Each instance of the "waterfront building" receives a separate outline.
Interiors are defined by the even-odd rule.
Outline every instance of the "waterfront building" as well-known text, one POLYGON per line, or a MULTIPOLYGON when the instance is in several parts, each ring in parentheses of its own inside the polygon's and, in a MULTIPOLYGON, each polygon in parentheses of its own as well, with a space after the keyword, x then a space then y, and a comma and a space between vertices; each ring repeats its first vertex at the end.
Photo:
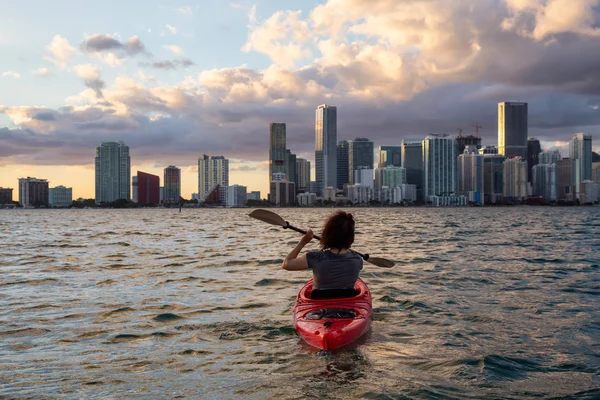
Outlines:
POLYGON ((557 197, 557 201, 573 202, 576 200, 575 195, 575 181, 574 177, 575 167, 574 168, 575 161, 570 158, 563 158, 556 163, 557 197))
POLYGON ((542 151, 540 141, 535 138, 529 138, 527 142, 527 151, 528 173, 528 182, 532 182, 532 170, 534 166, 538 164, 539 160, 539 155, 542 151))
POLYGON ((0 187, 0 205, 8 205, 13 204, 13 189, 11 188, 6 188, 0 187))
POLYGON ((422 147, 423 145, 421 140, 402 140, 402 144, 401 161, 402 167, 406 169, 406 183, 416 185, 417 189, 417 200, 421 201, 424 199, 423 194, 423 158, 422 147))
POLYGON ((538 158, 538 163, 541 164, 554 164, 561 160, 562 158, 561 154, 559 150, 553 149, 555 150, 551 150, 539 153, 538 158))
POLYGON ((484 168, 484 160, 485 156, 477 153, 477 149, 467 146, 458 158, 458 193, 467 197, 469 201, 477 205, 484 205, 485 201, 484 194, 484 177, 485 173, 484 168))
POLYGON ((590 135, 586 135, 582 133, 576 133, 569 143, 569 156, 574 162, 574 175, 575 195, 575 199, 580 199, 580 182, 592 179, 592 139, 590 135))
POLYGON ((138 204, 143 205, 156 205, 160 204, 160 177, 158 176, 140 171, 137 172, 138 188, 138 204))
POLYGON ((532 195, 538 197, 542 197, 547 202, 552 202, 557 200, 557 187, 556 164, 536 164, 532 170, 532 195))
POLYGON ((130 164, 131 164, 129 148, 121 141, 117 142, 102 142, 100 146, 96 148, 95 165, 95 200, 97 205, 103 202, 112 202, 121 199, 129 200, 131 197, 131 191, 130 187, 131 177, 130 164))
POLYGON ((595 162, 593 163, 592 164, 592 179, 591 179, 593 182, 600 183, 600 162, 595 162))
POLYGON ((298 192, 306 192, 310 190, 310 170, 311 166, 309 161, 301 158, 296 158, 296 176, 297 188, 298 192))
POLYGON ((363 186, 367 186, 374 189, 374 171, 372 167, 368 167, 364 166, 365 167, 358 167, 358 169, 354 171, 353 175, 354 179, 354 184, 360 184, 363 186))
POLYGON ((335 187, 329 186, 329 187, 324 188, 322 197, 323 201, 335 201, 336 199, 336 193, 337 189, 335 187))
POLYGON ((298 189, 297 173, 296 166, 297 162, 297 158, 296 154, 292 154, 290 150, 286 150, 286 179, 289 181, 294 182, 297 191, 298 189))
POLYGON ((271 123, 269 131, 270 144, 269 151, 269 182, 272 178, 274 173, 282 173, 287 174, 286 151, 286 123, 271 123))
POLYGON ((329 186, 337 187, 337 107, 325 104, 318 106, 316 111, 315 132, 315 151, 316 179, 318 190, 317 194, 322 194, 323 189, 329 186))
POLYGON ((389 165, 391 166, 380 168, 375 169, 375 188, 381 188, 386 186, 392 189, 399 187, 407 182, 406 169, 402 167, 389 165))
POLYGON ((417 201, 417 185, 411 184, 402 184, 401 189, 401 201, 404 201, 413 202, 417 201))
POLYGON ((360 184, 355 185, 347 185, 348 196, 347 197, 350 202, 354 204, 368 204, 373 198, 373 187, 365 186, 360 184))
POLYGON ((374 146, 373 142, 366 138, 357 138, 348 142, 348 154, 349 176, 349 181, 356 183, 356 179, 354 177, 354 171, 355 171, 361 168, 368 168, 373 170, 374 164, 374 146))
POLYGON ((515 156, 505 159, 503 166, 503 195, 505 202, 512 203, 520 203, 526 200, 527 196, 527 162, 524 158, 515 156))
POLYGON ((312 206, 316 203, 317 197, 315 193, 310 193, 304 192, 306 193, 301 193, 297 195, 297 204, 300 206, 307 207, 312 206))
POLYGON ((228 186, 227 191, 228 194, 226 206, 229 207, 245 207, 248 199, 247 194, 247 186, 237 185, 228 186))
POLYGON ((19 178, 19 202, 21 206, 30 208, 33 207, 49 207, 49 185, 47 179, 38 179, 33 177, 19 178))
POLYGON ((260 191, 251 191, 251 192, 247 194, 247 200, 253 200, 260 201, 261 199, 261 195, 260 191))
POLYGON ((513 156, 518 156, 526 160, 527 156, 528 130, 528 104, 520 102, 500 102, 498 105, 498 153, 506 157, 513 156))
POLYGON ((166 203, 179 203, 181 196, 181 169, 171 165, 164 169, 164 194, 163 201, 166 203))
POLYGON ((132 188, 131 190, 132 200, 134 203, 138 203, 138 179, 137 175, 132 177, 132 188))
POLYGON ((204 155, 198 158, 198 190, 201 200, 205 202, 207 197, 212 193, 211 203, 216 205, 218 204, 222 205, 226 204, 227 198, 227 188, 229 185, 229 160, 222 156, 212 156, 204 155))
POLYGON ((598 202, 600 194, 599 191, 600 185, 597 183, 590 180, 586 180, 581 182, 581 204, 592 204, 598 202))
POLYGON ((64 186, 60 185, 56 187, 49 189, 49 201, 50 207, 60 208, 64 208, 72 206, 72 188, 68 188, 64 186))
POLYGON ((201 200, 199 194, 197 193, 192 193, 191 196, 191 200, 196 200, 198 202, 201 200))
POLYGON ((337 189, 343 189, 345 184, 351 183, 349 176, 349 141, 339 141, 337 147, 337 189))
POLYGON ((291 206, 295 204, 296 192, 295 186, 294 182, 292 182, 285 180, 272 180, 270 183, 270 192, 269 199, 272 204, 280 206, 291 206))
POLYGON ((430 202, 432 206, 437 207, 446 206, 444 207, 451 206, 457 207, 460 206, 467 206, 467 200, 466 196, 460 195, 459 196, 453 195, 447 195, 437 196, 433 195, 435 196, 430 196, 428 201, 430 202))
MULTIPOLYGON (((456 142, 454 138, 446 134, 431 134, 424 139, 422 143, 424 182, 425 197, 429 203, 431 196, 450 196, 457 195, 457 154, 456 142)), ((444 199, 442 203, 447 202, 444 199)))
POLYGON ((501 155, 491 153, 491 154, 484 154, 484 200, 485 204, 497 204, 503 202, 503 165, 505 157, 501 155))

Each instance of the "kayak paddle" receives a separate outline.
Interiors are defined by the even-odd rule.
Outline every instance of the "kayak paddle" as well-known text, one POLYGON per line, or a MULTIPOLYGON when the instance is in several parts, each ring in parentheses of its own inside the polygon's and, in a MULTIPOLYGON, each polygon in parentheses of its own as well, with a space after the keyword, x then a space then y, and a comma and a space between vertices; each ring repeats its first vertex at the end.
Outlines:
MULTIPOLYGON (((256 209, 249 214, 249 216, 267 223, 281 227, 284 229, 289 229, 306 235, 306 231, 291 225, 276 213, 262 209, 256 209)), ((351 250, 360 256, 366 261, 379 267, 386 268, 390 268, 394 266, 394 262, 383 258, 376 257, 372 257, 367 254, 362 254, 353 250, 351 250)), ((314 235, 314 239, 320 240, 319 235, 314 235)))

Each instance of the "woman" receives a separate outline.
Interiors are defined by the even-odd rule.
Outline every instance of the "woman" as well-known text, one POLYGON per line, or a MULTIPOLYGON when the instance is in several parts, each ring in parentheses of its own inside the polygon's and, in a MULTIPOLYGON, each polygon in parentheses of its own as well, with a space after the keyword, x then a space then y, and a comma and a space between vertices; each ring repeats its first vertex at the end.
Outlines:
POLYGON ((288 255, 283 262, 282 268, 291 271, 313 269, 313 290, 311 298, 316 299, 350 297, 358 294, 354 288, 355 283, 363 266, 363 259, 357 254, 349 250, 354 240, 355 223, 352 214, 339 211, 329 217, 324 226, 320 243, 321 250, 308 252, 299 257, 299 252, 313 239, 313 233, 310 229, 302 238, 299 243, 288 255))

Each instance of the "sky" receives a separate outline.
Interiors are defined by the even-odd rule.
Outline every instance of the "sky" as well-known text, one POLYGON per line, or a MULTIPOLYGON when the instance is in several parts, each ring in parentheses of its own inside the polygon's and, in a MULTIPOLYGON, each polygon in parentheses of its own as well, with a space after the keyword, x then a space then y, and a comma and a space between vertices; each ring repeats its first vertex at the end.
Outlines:
POLYGON ((423 138, 429 133, 473 133, 479 123, 484 145, 497 145, 497 103, 504 100, 529 102, 529 136, 540 139, 544 149, 558 148, 568 156, 567 142, 577 131, 592 135, 594 151, 600 151, 600 0, 351 0, 293 1, 289 0, 117 1, 41 1, 0 2, 0 186, 15 188, 13 198, 18 199, 18 178, 28 176, 48 179, 51 187, 62 185, 73 188, 73 197, 94 198, 94 150, 103 141, 123 141, 130 147, 132 176, 139 170, 160 175, 169 164, 182 168, 182 196, 188 199, 197 189, 197 158, 203 154, 224 156, 230 160, 230 184, 242 184, 265 195, 268 187, 269 122, 287 122, 287 146, 300 157, 314 160, 314 122, 316 106, 324 103, 338 106, 338 141, 366 137, 379 145, 400 145, 402 138, 423 138))

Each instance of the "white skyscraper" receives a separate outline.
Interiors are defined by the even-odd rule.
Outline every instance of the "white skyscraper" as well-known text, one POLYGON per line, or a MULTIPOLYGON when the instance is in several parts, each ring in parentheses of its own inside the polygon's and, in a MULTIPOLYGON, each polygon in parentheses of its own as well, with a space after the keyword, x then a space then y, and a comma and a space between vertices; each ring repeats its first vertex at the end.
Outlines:
POLYGON ((104 202, 112 202, 121 199, 129 200, 131 196, 130 184, 131 180, 129 147, 125 145, 123 141, 117 142, 102 142, 100 146, 96 148, 95 167, 95 200, 97 204, 104 202))
POLYGON ((371 168, 363 167, 359 167, 359 169, 355 170, 353 176, 354 174, 354 184, 359 185, 366 186, 374 189, 374 170, 371 168))
POLYGON ((431 201, 430 196, 457 196, 457 148, 455 138, 445 134, 431 134, 424 139, 422 143, 422 153, 424 181, 424 196, 427 201, 431 201))
POLYGON ((213 191, 218 184, 220 188, 219 197, 221 204, 227 204, 227 188, 229 185, 229 160, 224 158, 223 156, 212 156, 204 155, 198 158, 198 193, 202 202, 208 197, 213 191))
POLYGON ((315 136, 315 151, 316 179, 319 193, 320 195, 325 187, 337 187, 337 107, 324 104, 319 106, 316 111, 315 136))
POLYGON ((504 161, 503 168, 503 196, 505 201, 519 203, 527 198, 527 162, 524 158, 518 157, 510 157, 504 161))
POLYGON ((480 205, 484 205, 484 155, 478 153, 476 148, 467 145, 464 151, 458 158, 458 192, 468 197, 471 202, 480 205))

